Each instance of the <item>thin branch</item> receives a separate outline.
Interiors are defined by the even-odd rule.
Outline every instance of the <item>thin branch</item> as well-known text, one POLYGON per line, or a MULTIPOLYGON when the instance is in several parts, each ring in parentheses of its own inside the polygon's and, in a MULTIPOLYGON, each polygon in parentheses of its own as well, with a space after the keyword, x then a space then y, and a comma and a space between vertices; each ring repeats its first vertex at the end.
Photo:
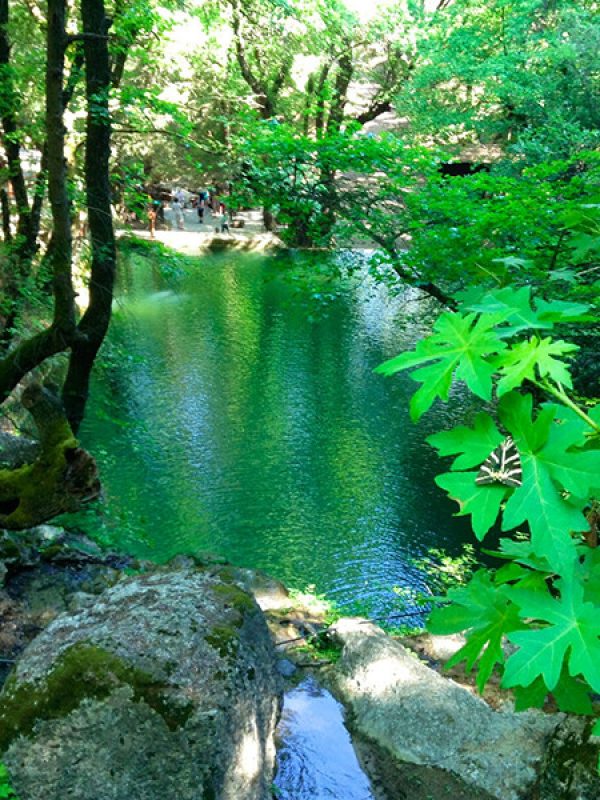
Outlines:
POLYGON ((86 32, 86 33, 71 34, 66 36, 66 43, 68 44, 76 42, 80 42, 100 40, 107 41, 111 38, 107 35, 103 34, 99 34, 86 32))

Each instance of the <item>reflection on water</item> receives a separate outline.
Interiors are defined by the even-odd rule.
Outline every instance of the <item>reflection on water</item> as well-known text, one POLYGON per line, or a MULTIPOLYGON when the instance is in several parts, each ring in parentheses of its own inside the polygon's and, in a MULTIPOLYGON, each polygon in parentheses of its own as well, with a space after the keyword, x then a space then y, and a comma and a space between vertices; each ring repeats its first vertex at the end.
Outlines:
POLYGON ((321 313, 308 291, 294 288, 294 269, 285 281, 278 277, 286 264, 281 257, 222 255, 198 258, 197 268, 180 279, 162 280, 147 260, 132 259, 125 273, 106 352, 111 365, 98 372, 90 411, 81 435, 84 444, 98 455, 111 519, 136 555, 164 560, 181 551, 211 550, 245 566, 262 568, 292 586, 312 585, 343 605, 361 602, 363 611, 378 612, 395 604, 392 586, 421 586, 422 577, 409 561, 434 545, 455 552, 468 535, 465 523, 450 516, 455 510, 432 481, 439 466, 424 437, 463 415, 458 395, 451 410, 441 405, 416 426, 409 421, 407 405, 415 384, 404 374, 387 380, 373 373, 374 366, 413 343, 421 330, 422 307, 410 296, 393 298, 364 280, 321 313))
POLYGON ((286 693, 282 716, 278 728, 278 765, 275 783, 280 800, 374 800, 368 779, 360 767, 348 733, 343 722, 343 709, 330 693, 318 686, 312 678, 307 678, 295 689, 286 693))

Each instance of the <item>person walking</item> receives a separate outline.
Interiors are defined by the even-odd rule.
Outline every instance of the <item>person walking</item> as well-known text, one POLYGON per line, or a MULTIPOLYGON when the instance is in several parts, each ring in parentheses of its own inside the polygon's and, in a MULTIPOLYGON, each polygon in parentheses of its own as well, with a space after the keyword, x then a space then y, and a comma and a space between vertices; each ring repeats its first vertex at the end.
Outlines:
POLYGON ((155 239, 156 224, 160 206, 160 201, 153 198, 150 198, 147 212, 150 236, 151 239, 155 239))
POLYGON ((180 201, 175 197, 172 201, 171 208, 176 226, 180 230, 185 230, 184 222, 184 218, 183 209, 180 201))

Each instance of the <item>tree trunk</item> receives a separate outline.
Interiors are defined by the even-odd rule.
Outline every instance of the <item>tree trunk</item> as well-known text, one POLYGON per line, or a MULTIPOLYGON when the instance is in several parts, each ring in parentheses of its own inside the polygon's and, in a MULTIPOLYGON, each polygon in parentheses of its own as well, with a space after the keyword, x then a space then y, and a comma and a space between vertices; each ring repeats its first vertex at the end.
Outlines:
POLYGON ((0 527, 12 529, 25 529, 41 523, 61 513, 77 511, 82 504, 98 497, 100 488, 95 461, 87 452, 79 448, 64 414, 64 410, 57 396, 35 384, 23 392, 22 402, 34 418, 39 435, 39 454, 34 462, 15 469, 0 470, 0 527))
POLYGON ((348 89, 354 72, 354 67, 352 51, 350 42, 348 42, 346 51, 339 56, 338 63, 338 67, 329 117, 327 124, 327 134, 333 134, 339 132, 344 119, 344 111, 347 100, 348 89))
POLYGON ((76 433, 83 418, 88 395, 90 376, 93 364, 110 322, 116 266, 116 250, 112 218, 109 167, 111 128, 108 104, 111 77, 108 47, 108 33, 110 22, 106 15, 103 0, 81 0, 81 11, 84 33, 84 48, 86 71, 86 97, 88 106, 85 166, 87 207, 92 253, 92 259, 89 289, 89 304, 78 327, 78 337, 72 346, 67 375, 63 389, 63 401, 71 427, 76 433))
POLYGON ((263 223, 264 227, 267 232, 273 232, 275 229, 275 219, 271 209, 263 206, 263 223))
POLYGON ((0 191, 0 203, 2 219, 2 223, 3 239, 6 244, 10 244, 12 240, 9 199, 6 189, 2 188, 0 191))
POLYGON ((72 241, 70 204, 67 186, 67 175, 65 155, 65 145, 63 92, 66 36, 66 0, 48 0, 47 72, 46 77, 46 130, 48 173, 48 190, 53 222, 51 263, 53 268, 53 284, 55 299, 55 318, 57 326, 64 331, 66 342, 73 335, 75 328, 74 294, 71 275, 72 257, 72 241))

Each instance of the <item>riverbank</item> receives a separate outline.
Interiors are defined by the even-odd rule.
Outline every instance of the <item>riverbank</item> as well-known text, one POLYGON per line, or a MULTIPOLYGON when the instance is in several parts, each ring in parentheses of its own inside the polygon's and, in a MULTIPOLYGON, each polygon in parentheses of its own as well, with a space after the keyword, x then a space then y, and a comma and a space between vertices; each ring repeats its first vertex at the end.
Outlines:
MULTIPOLYGON (((131 723, 124 723, 130 711, 139 717, 139 704, 148 704, 175 732, 194 718, 196 706, 180 707, 175 699, 187 684, 190 669, 222 682, 222 667, 202 668, 203 662, 214 649, 243 666, 243 673, 265 688, 248 694, 248 685, 234 677, 242 667, 236 666, 228 683, 226 706, 247 707, 253 725, 260 725, 252 742, 263 741, 267 753, 275 729, 266 723, 284 683, 309 716, 300 724, 312 729, 319 760, 327 750, 336 753, 335 742, 318 745, 318 735, 346 737, 341 719, 333 727, 315 724, 326 705, 328 717, 337 713, 324 692, 327 687, 347 709, 347 724, 371 787, 356 795, 360 800, 596 800, 600 786, 593 767, 598 745, 588 742, 585 721, 534 711, 515 715, 507 705, 498 713, 463 687, 444 677, 366 619, 341 619, 333 623, 326 605, 289 595, 284 585, 259 572, 223 563, 222 559, 203 553, 179 556, 161 566, 117 553, 104 553, 86 537, 48 526, 17 534, 3 533, 0 537, 0 663, 23 681, 39 681, 40 660, 58 664, 46 679, 55 683, 67 667, 65 658, 83 647, 108 648, 112 656, 102 655, 101 675, 84 664, 76 684, 70 683, 69 700, 58 715, 47 694, 24 717, 23 699, 17 701, 17 721, 23 733, 17 747, 7 717, 15 693, 14 677, 0 695, 0 751, 10 742, 8 764, 16 769, 17 785, 28 787, 19 800, 37 800, 43 796, 35 788, 39 757, 52 786, 75 780, 81 762, 94 769, 94 785, 103 787, 93 796, 81 788, 74 793, 81 800, 111 797, 110 776, 102 773, 116 759, 125 774, 129 768, 123 753, 107 756, 120 735, 125 742, 132 736, 131 723), (260 622, 246 592, 255 596, 271 634, 271 644, 263 636, 259 660, 238 640, 237 625, 251 629, 260 622), (110 711, 110 737, 95 741, 86 738, 89 724, 98 725, 112 696, 120 697, 118 713, 110 711), (196 621, 211 649, 201 650, 181 673, 181 660, 196 640, 196 621), (128 672, 115 658, 135 661, 137 673, 128 672), (139 669, 155 675, 152 692, 139 669), (49 746, 52 736, 66 737, 65 743, 49 746), (133 701, 121 687, 134 687, 133 701), (195 610, 182 611, 186 603, 194 602, 195 610), (218 614, 214 600, 226 601, 218 614), (70 726, 77 726, 80 747, 70 726), (152 647, 148 635, 158 637, 152 647)), ((215 762, 198 767, 203 776, 213 769, 234 789, 201 796, 205 798, 267 800, 265 787, 271 783, 272 758, 253 779, 256 789, 240 783, 238 749, 229 747, 215 762)), ((143 796, 169 798, 194 797, 194 778, 182 761, 184 776, 181 784, 145 776, 151 793, 143 796)), ((290 768, 290 748, 305 747, 302 730, 295 729, 296 739, 280 741, 280 748, 288 748, 288 778, 295 786, 311 786, 310 781, 302 781, 302 770, 311 768, 301 752, 295 770, 290 768)), ((212 699, 197 712, 202 719, 216 719, 212 699)), ((314 796, 282 787, 282 797, 308 800, 314 796)), ((136 747, 142 752, 150 744, 136 727, 136 747)), ((245 715, 237 718, 234 728, 250 729, 245 715)), ((332 788, 335 800, 348 800, 347 796, 332 788)), ((61 797, 44 785, 44 797, 61 797)), ((171 743, 152 745, 159 753, 171 743)), ((446 657, 457 642, 447 641, 446 657)), ((217 726, 219 736, 233 736, 217 726)), ((35 700, 30 686, 26 702, 35 700)), ((443 658, 440 640, 436 653, 443 658)))
POLYGON ((208 208, 203 222, 199 222, 196 211, 192 209, 184 209, 184 225, 182 229, 177 228, 168 208, 165 212, 165 224, 158 227, 153 237, 147 229, 132 228, 120 228, 119 235, 132 235, 145 241, 156 241, 184 255, 193 256, 207 251, 217 252, 227 249, 248 252, 260 252, 286 247, 276 234, 265 231, 262 221, 262 213, 258 210, 239 212, 235 215, 236 225, 231 224, 227 232, 221 232, 220 215, 213 216, 208 208))

